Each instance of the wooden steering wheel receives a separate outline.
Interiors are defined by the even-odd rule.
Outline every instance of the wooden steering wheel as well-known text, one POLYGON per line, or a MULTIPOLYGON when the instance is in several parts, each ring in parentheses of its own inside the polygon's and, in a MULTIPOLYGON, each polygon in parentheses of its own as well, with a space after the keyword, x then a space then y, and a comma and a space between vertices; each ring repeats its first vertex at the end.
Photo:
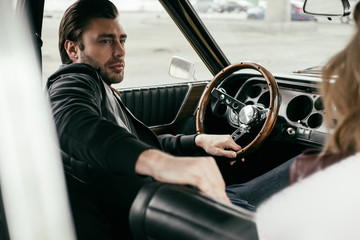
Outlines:
POLYGON ((242 149, 237 152, 238 157, 243 157, 254 151, 256 149, 265 141, 272 131, 275 125, 277 119, 280 106, 280 100, 278 87, 274 78, 270 72, 259 64, 251 62, 241 62, 241 63, 228 66, 218 73, 208 85, 201 98, 196 116, 196 130, 198 134, 205 133, 204 121, 206 117, 206 111, 210 101, 211 97, 215 97, 223 104, 230 108, 237 117, 238 121, 238 128, 231 134, 232 138, 236 141, 249 131, 253 127, 257 125, 261 122, 265 122, 264 123, 261 129, 251 142, 246 146, 242 146, 242 149), (252 69, 262 74, 266 81, 270 92, 270 103, 268 108, 265 108, 262 104, 246 105, 228 94, 218 87, 226 78, 236 71, 241 70, 242 69, 252 69))

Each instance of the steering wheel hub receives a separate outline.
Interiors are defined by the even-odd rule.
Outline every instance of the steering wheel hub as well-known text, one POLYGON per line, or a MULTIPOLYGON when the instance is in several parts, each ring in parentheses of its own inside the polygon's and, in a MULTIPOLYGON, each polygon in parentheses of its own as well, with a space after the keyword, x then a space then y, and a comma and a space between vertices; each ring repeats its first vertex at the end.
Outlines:
POLYGON ((259 112, 257 108, 251 105, 250 105, 242 108, 239 114, 239 119, 240 123, 248 125, 250 124, 258 118, 259 112))

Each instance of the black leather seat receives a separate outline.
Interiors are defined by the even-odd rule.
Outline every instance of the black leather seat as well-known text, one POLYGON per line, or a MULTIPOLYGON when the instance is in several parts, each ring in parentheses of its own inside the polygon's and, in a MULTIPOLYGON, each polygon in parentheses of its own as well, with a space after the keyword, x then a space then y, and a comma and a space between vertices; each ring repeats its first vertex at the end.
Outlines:
POLYGON ((129 219, 131 230, 135 239, 145 239, 160 240, 177 239, 185 240, 189 239, 224 240, 257 240, 258 236, 253 213, 242 208, 219 202, 202 194, 190 187, 154 182, 144 186, 140 191, 131 207, 129 219))

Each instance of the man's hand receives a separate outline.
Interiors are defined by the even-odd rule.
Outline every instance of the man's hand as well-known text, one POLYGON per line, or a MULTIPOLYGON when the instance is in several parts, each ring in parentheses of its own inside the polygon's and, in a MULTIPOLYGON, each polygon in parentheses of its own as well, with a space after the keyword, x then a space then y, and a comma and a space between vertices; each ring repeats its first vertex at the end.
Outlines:
POLYGON ((201 134, 197 136, 196 135, 195 141, 196 145, 203 148, 208 154, 215 156, 222 156, 230 158, 234 158, 237 156, 236 151, 237 151, 241 150, 241 146, 235 143, 235 142, 231 137, 230 135, 215 135, 201 134))
POLYGON ((158 181, 176 184, 190 185, 198 187, 202 192, 210 196, 226 202, 230 202, 225 192, 225 183, 215 161, 212 157, 176 157, 155 149, 150 149, 140 154, 135 166, 135 171, 139 174, 151 176, 158 181))

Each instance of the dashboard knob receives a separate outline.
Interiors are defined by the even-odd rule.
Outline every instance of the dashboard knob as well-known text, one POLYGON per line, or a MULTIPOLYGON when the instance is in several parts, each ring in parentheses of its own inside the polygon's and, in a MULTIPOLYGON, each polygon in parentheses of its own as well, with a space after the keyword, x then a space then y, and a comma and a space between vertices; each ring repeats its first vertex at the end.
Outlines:
POLYGON ((288 136, 293 137, 295 136, 296 132, 294 128, 290 127, 288 128, 287 128, 286 132, 288 136))

